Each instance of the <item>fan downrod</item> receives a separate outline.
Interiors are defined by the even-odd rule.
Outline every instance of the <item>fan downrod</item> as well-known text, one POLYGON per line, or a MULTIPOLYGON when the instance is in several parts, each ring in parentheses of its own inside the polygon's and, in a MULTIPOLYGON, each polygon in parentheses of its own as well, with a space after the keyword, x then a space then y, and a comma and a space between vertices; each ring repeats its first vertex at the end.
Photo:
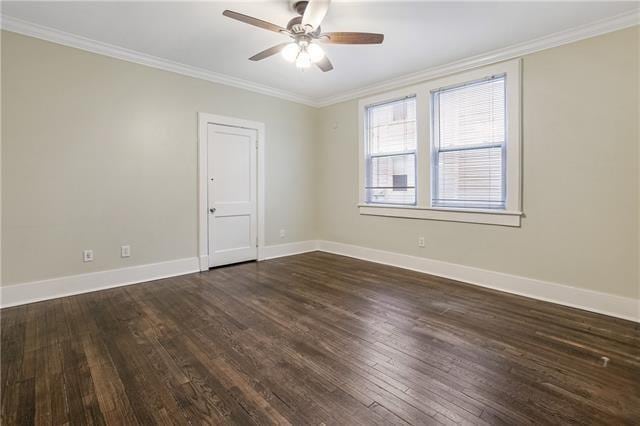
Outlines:
POLYGON ((293 8, 300 16, 304 15, 304 13, 308 4, 308 1, 297 1, 293 4, 293 8))

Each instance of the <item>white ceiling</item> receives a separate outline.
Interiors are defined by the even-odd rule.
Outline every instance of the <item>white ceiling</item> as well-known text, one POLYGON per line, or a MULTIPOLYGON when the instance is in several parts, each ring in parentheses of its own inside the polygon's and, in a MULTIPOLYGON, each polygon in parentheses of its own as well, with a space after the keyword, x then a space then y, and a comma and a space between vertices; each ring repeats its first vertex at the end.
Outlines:
POLYGON ((230 9, 284 26, 293 15, 287 0, 252 2, 237 1, 233 2, 25 2, 3 1, 2 14, 55 29, 188 65, 246 80, 314 99, 322 99, 389 79, 516 44, 620 14, 639 7, 637 2, 466 2, 334 1, 322 26, 324 31, 360 31, 385 33, 385 40, 382 46, 327 46, 326 50, 335 67, 332 72, 324 73, 315 68, 302 73, 278 55, 257 63, 248 61, 248 57, 266 48, 287 40, 284 36, 247 25, 222 16, 223 9, 230 9))

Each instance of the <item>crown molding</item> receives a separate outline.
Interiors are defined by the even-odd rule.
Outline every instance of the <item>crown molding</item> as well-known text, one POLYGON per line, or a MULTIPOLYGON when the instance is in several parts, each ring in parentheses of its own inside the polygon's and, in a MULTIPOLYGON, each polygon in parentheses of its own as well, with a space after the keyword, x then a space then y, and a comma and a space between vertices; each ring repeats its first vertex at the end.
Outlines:
POLYGON ((310 106, 317 106, 313 99, 269 86, 191 66, 114 45, 87 38, 23 20, 3 14, 0 16, 2 29, 8 31, 79 49, 106 56, 207 81, 234 87, 299 103, 310 106))
POLYGON ((360 98, 382 92, 408 86, 475 68, 512 59, 529 54, 630 27, 640 24, 640 8, 627 12, 577 27, 552 34, 521 43, 495 50, 443 65, 412 73, 357 89, 351 90, 335 96, 330 96, 316 100, 316 106, 323 107, 346 101, 360 98))
POLYGON ((316 99, 253 82, 168 60, 51 28, 6 15, 0 15, 2 29, 63 45, 179 74, 279 98, 314 107, 323 107, 422 82, 486 65, 503 61, 630 27, 640 24, 640 9, 636 9, 618 15, 507 47, 495 50, 443 65, 412 73, 335 95, 316 99))

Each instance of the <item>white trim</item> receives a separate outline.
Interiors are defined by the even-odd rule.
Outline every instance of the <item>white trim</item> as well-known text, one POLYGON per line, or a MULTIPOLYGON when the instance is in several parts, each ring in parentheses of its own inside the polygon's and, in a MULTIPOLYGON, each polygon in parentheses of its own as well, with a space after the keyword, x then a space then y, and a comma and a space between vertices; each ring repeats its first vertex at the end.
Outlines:
POLYGON ((423 148, 427 142, 426 137, 426 129, 424 121, 418 118, 426 116, 426 108, 427 96, 422 87, 425 85, 415 85, 358 100, 358 123, 359 131, 358 135, 359 145, 358 158, 359 204, 366 204, 366 193, 365 189, 366 177, 366 166, 367 158, 365 134, 366 128, 365 112, 368 107, 373 105, 391 102, 405 98, 415 97, 416 101, 416 116, 418 117, 416 121, 417 130, 416 163, 416 204, 419 205, 423 202, 424 198, 423 194, 427 177, 424 171, 420 166, 428 158, 424 148, 423 148))
POLYGON ((431 259, 396 253, 330 241, 318 241, 318 250, 416 271, 497 290, 576 308, 633 321, 640 322, 639 303, 637 299, 620 296, 514 275, 431 259))
POLYGON ((261 84, 200 68, 195 67, 114 45, 91 39, 52 28, 44 26, 6 15, 1 15, 2 29, 94 53, 191 77, 242 89, 310 106, 317 106, 311 98, 261 84))
POLYGON ((207 162, 207 131, 208 124, 215 124, 257 130, 257 169, 258 174, 257 193, 258 234, 257 238, 258 252, 258 260, 262 260, 265 243, 265 162, 266 136, 265 123, 199 112, 198 117, 198 257, 200 261, 200 271, 209 269, 208 258, 209 254, 208 245, 208 233, 207 176, 208 171, 207 162), (208 259, 205 263, 202 258, 208 259))
POLYGON ((264 247, 262 260, 266 260, 276 258, 298 254, 315 251, 317 250, 317 241, 312 240, 274 245, 271 245, 264 247))
POLYGON ((411 73, 392 79, 385 79, 384 81, 357 89, 347 91, 341 94, 315 99, 314 106, 323 107, 414 84, 472 69, 478 67, 519 57, 552 48, 631 27, 640 24, 640 9, 635 9, 624 13, 538 38, 491 51, 417 72, 411 73))
POLYGON ((1 299, 0 306, 3 308, 90 292, 128 285, 197 272, 199 271, 198 259, 194 257, 157 263, 141 265, 50 279, 4 286, 0 290, 1 299))
MULTIPOLYGON (((433 173, 431 160, 434 148, 433 133, 431 127, 431 120, 434 114, 431 96, 432 92, 441 88, 459 85, 502 74, 506 76, 505 84, 506 120, 506 157, 504 166, 506 170, 506 211, 520 211, 522 207, 521 199, 522 185, 522 172, 521 139, 522 133, 521 118, 522 106, 521 101, 522 85, 521 81, 522 65, 522 60, 518 58, 507 61, 489 65, 462 73, 433 80, 420 86, 422 90, 429 94, 428 111, 426 115, 427 121, 429 141, 428 146, 430 160, 426 162, 429 176, 432 177, 433 173)), ((426 205, 432 208, 432 187, 431 182, 427 190, 428 194, 426 205)))
POLYGON ((521 134, 521 58, 485 66, 450 76, 361 99, 358 103, 359 147, 358 169, 359 175, 359 214, 404 218, 451 221, 520 227, 522 181, 521 134), (432 92, 441 88, 479 80, 496 75, 506 75, 507 140, 506 177, 506 211, 433 207, 432 202, 432 178, 433 140, 431 127, 432 109, 432 92), (416 206, 405 206, 367 203, 365 190, 367 153, 365 133, 366 129, 365 110, 370 106, 401 99, 415 96, 417 121, 416 172, 416 206))
MULTIPOLYGON (((620 318, 640 322, 640 300, 514 275, 431 259, 396 253, 336 242, 310 240, 263 247, 263 260, 303 253, 318 250, 430 274, 484 287, 620 318)), ((24 283, 5 286, 0 289, 0 307, 3 308, 133 284, 197 272, 199 268, 199 259, 195 257, 157 263, 24 283)), ((207 256, 204 260, 206 266, 208 260, 207 256)))
POLYGON ((1 25, 2 29, 71 47, 187 76, 243 89, 319 108, 385 91, 452 74, 481 66, 514 58, 634 26, 640 24, 640 10, 636 9, 597 21, 503 48, 494 50, 464 59, 402 76, 339 94, 315 99, 257 83, 186 65, 76 35, 9 16, 0 14, 1 25))
MULTIPOLYGON (((0 308, 4 308, 102 290, 123 286, 137 284, 207 270, 209 261, 208 256, 203 256, 135 266, 68 276, 4 286, 0 288, 0 308)), ((304 241, 263 247, 262 260, 270 259, 309 252, 317 250, 317 241, 313 240, 304 241)))
POLYGON ((205 271, 209 269, 209 259, 208 255, 204 255, 202 256, 198 256, 199 262, 199 270, 201 271, 205 271))
POLYGON ((461 210, 441 208, 425 208, 409 206, 400 206, 380 205, 364 204, 358 206, 360 215, 366 215, 429 220, 434 220, 460 222, 519 227, 521 223, 522 212, 492 211, 473 210, 469 209, 461 210))

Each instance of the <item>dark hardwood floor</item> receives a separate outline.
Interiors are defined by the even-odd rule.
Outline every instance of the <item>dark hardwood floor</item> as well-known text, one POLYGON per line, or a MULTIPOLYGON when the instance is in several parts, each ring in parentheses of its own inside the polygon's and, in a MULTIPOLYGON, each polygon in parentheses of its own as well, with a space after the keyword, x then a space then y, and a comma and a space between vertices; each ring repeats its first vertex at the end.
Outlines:
POLYGON ((2 352, 2 424, 253 424, 522 424, 640 424, 640 333, 635 323, 480 288, 414 272, 319 252, 248 264, 1 310, 2 352), (602 356, 610 359, 604 368, 602 356))

